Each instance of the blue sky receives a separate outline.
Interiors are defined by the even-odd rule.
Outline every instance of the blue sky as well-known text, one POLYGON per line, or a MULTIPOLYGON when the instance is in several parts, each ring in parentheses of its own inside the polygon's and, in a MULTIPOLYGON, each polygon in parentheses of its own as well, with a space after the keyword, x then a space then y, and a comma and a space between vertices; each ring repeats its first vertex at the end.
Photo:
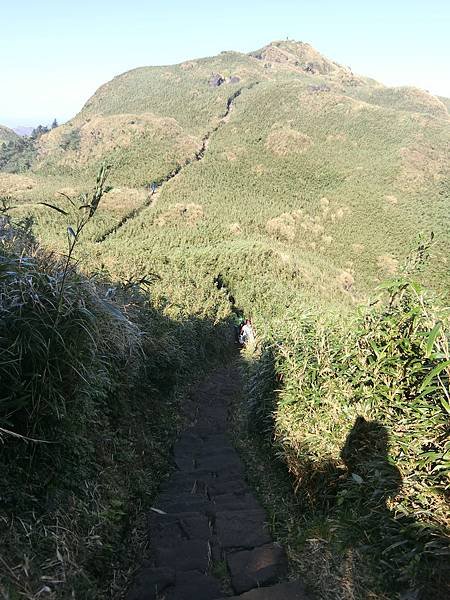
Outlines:
POLYGON ((251 51, 273 40, 288 38, 308 42, 325 55, 352 68, 354 72, 373 77, 388 85, 416 85, 437 94, 450 96, 450 2, 446 0, 417 1, 413 0, 357 0, 226 0, 172 0, 168 1, 136 0, 58 0, 0 0, 0 123, 12 126, 48 123, 55 117, 61 122, 73 116, 101 84, 122 72, 138 66, 176 63, 187 59, 216 54, 223 50, 251 51))

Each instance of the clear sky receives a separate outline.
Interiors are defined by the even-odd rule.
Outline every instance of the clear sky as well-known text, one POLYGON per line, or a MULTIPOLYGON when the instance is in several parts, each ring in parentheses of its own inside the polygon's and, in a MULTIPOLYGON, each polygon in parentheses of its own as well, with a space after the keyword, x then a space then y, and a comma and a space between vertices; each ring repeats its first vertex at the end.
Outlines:
POLYGON ((373 77, 388 85, 415 85, 436 94, 450 96, 450 0, 222 0, 71 0, 0 0, 0 123, 11 126, 49 123, 55 116, 60 123, 73 116, 101 84, 122 72, 139 66, 177 63, 187 59, 217 54, 223 50, 251 51, 277 39, 289 38, 311 43, 315 48, 332 59, 352 67, 354 72, 373 77))

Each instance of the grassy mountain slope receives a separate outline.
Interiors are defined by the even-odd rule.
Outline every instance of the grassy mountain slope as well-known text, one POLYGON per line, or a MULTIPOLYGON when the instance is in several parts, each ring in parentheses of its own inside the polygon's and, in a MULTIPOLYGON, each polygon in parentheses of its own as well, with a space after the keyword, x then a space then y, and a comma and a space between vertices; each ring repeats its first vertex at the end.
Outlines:
MULTIPOLYGON (((122 74, 100 88, 71 122, 41 137, 38 159, 30 175, 34 185, 19 198, 25 201, 53 198, 59 189, 73 194, 83 190, 83 182, 105 159, 115 166, 111 180, 117 191, 103 205, 105 232, 125 214, 146 202, 145 184, 162 178, 197 153, 205 135, 217 126, 226 109, 227 101, 239 88, 243 90, 225 126, 214 133, 203 161, 190 165, 162 189, 156 209, 143 213, 141 219, 164 230, 173 226, 170 222, 162 226, 158 216, 178 203, 199 205, 202 213, 194 228, 188 218, 187 240, 201 227, 203 238, 240 245, 243 238, 276 247, 295 264, 299 259, 326 264, 325 275, 331 267, 357 290, 367 289, 387 274, 392 274, 415 241, 418 232, 434 230, 439 240, 428 281, 438 282, 445 266, 448 196, 446 162, 450 126, 445 105, 435 97, 413 88, 386 88, 373 81, 353 75, 350 70, 327 59, 305 43, 274 42, 251 55, 230 52, 169 67, 144 67, 122 74), (221 86, 210 85, 214 73, 225 79, 221 86)), ((183 222, 178 219, 177 232, 183 229, 183 222)), ((141 221, 127 225, 139 229, 141 221)), ((167 237, 162 230, 156 237, 167 237)), ((2 179, 4 192, 8 182, 2 179)))
POLYGON ((3 126, 0 125, 0 145, 3 143, 7 143, 10 141, 15 141, 19 139, 19 136, 11 129, 7 127, 3 126))
MULTIPOLYGON (((410 556, 439 554, 441 547, 426 537, 434 527, 447 532, 443 508, 445 452, 446 401, 440 401, 442 378, 422 388, 448 354, 445 338, 446 317, 436 307, 449 298, 448 262, 450 198, 448 161, 450 122, 445 101, 415 88, 387 88, 324 57, 306 43, 278 41, 248 55, 230 52, 173 66, 140 68, 123 74, 101 87, 70 122, 40 137, 36 162, 27 173, 0 174, 0 192, 14 196, 14 216, 32 216, 35 232, 45 245, 64 251, 66 229, 76 218, 69 201, 57 192, 73 196, 86 190, 86 183, 104 159, 112 164, 111 191, 104 197, 77 255, 86 271, 100 274, 110 281, 150 280, 152 305, 175 324, 191 318, 218 322, 229 317, 233 306, 252 316, 262 342, 251 362, 250 399, 258 401, 264 424, 270 423, 277 440, 277 450, 289 466, 296 485, 304 480, 305 464, 314 471, 331 464, 344 483, 342 498, 356 498, 360 514, 372 510, 360 488, 346 478, 340 451, 359 415, 378 423, 395 442, 390 457, 402 467, 406 493, 390 500, 390 509, 421 521, 419 540, 403 542, 395 523, 384 547, 376 535, 361 552, 362 563, 378 560, 378 574, 383 574, 383 552, 407 548, 390 574, 395 578, 405 565, 404 579, 416 585, 421 563, 410 556), (417 277, 441 296, 438 301, 427 301, 419 286, 403 283, 404 265, 422 232, 428 238, 433 231, 435 238, 430 254, 417 277), (356 307, 366 303, 383 279, 400 277, 399 289, 392 285, 392 302, 357 320, 356 307), (57 202, 67 215, 36 205, 38 201, 57 202), (406 452, 402 439, 405 430, 414 442, 406 452), (423 406, 409 403, 418 395, 430 398, 423 406), (152 180, 161 184, 153 196, 147 186, 152 180), (314 436, 324 441, 315 445, 314 436)), ((334 532, 348 525, 353 507, 342 503, 349 514, 313 512, 303 532, 292 543, 294 562, 301 535, 323 538, 333 553, 334 532)), ((396 598, 380 579, 369 592, 376 599, 396 598)), ((349 557, 349 568, 357 572, 360 562, 349 557)), ((341 541, 351 553, 361 535, 356 541, 341 541)), ((351 598, 340 591, 334 598, 351 598)))

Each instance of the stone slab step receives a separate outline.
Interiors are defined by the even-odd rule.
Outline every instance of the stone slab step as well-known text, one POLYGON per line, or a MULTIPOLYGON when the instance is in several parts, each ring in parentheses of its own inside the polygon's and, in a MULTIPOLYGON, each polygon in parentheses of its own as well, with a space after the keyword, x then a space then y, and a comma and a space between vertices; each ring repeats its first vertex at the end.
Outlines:
POLYGON ((207 484, 207 490, 210 497, 215 499, 216 496, 221 496, 231 494, 242 494, 249 493, 250 489, 247 483, 242 478, 238 478, 225 481, 220 479, 217 481, 211 480, 211 482, 207 484))
POLYGON ((307 594, 301 582, 292 582, 288 583, 283 583, 268 587, 255 589, 236 596, 226 598, 222 596, 221 600, 312 600, 312 597, 307 594))
POLYGON ((172 547, 178 545, 180 541, 189 540, 202 540, 207 541, 211 536, 211 532, 208 517, 195 513, 187 513, 167 514, 163 515, 154 513, 150 520, 148 533, 150 542, 154 546, 159 546, 172 547))
POLYGON ((246 493, 242 494, 236 493, 227 493, 214 497, 214 507, 215 511, 239 511, 258 510, 263 511, 262 507, 256 499, 253 494, 246 493))
POLYGON ((168 568, 150 568, 142 568, 136 577, 135 576, 134 582, 126 597, 129 600, 155 600, 170 586, 175 585, 175 570, 168 568))
POLYGON ((175 547, 157 547, 155 550, 155 561, 157 567, 165 567, 179 571, 199 571, 204 574, 207 571, 209 564, 210 551, 208 542, 203 540, 189 540, 185 541, 180 541, 175 547))
POLYGON ((271 543, 248 551, 241 551, 233 553, 227 555, 227 562, 233 588, 236 593, 240 593, 245 592, 254 588, 261 587, 276 583, 287 572, 287 557, 282 547, 278 544, 271 543))
POLYGON ((190 494, 194 496, 198 496, 219 495, 227 493, 235 493, 244 492, 249 489, 243 477, 241 470, 231 469, 225 469, 218 471, 201 470, 185 471, 178 471, 174 473, 170 480, 166 481, 161 487, 161 491, 162 495, 171 494, 190 494))
MULTIPOLYGON (((198 457, 196 460, 196 465, 198 469, 203 470, 218 471, 232 469, 236 471, 242 471, 242 464, 236 452, 231 450, 223 453, 210 456, 206 455, 198 457)), ((183 468, 183 470, 193 470, 188 468, 183 468)))
POLYGON ((218 540, 222 548, 226 549, 235 548, 250 549, 270 543, 271 539, 267 529, 265 512, 261 510, 247 510, 243 511, 224 511, 216 513, 215 528, 218 540))
MULTIPOLYGON (((216 600, 220 598, 221 594, 220 585, 218 581, 212 577, 193 571, 191 572, 185 572, 177 573, 175 585, 165 590, 163 596, 164 600, 216 600)), ((148 600, 143 598, 142 600, 148 600)))
POLYGON ((199 571, 176 572, 172 569, 164 568, 147 568, 142 570, 136 578, 133 586, 128 593, 127 600, 159 600, 163 598, 167 600, 216 600, 222 596, 219 582, 212 577, 198 572, 199 571))
POLYGON ((168 495, 164 497, 159 497, 155 503, 157 508, 169 514, 193 512, 197 512, 203 514, 213 514, 214 510, 213 504, 205 497, 188 494, 175 494, 173 495, 168 495))

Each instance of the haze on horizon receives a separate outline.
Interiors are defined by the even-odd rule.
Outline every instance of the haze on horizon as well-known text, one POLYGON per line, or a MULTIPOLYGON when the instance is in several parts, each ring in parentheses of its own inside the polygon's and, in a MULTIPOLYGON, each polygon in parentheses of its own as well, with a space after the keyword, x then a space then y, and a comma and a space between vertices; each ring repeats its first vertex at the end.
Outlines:
POLYGON ((49 124, 55 117, 62 123, 75 115, 98 87, 120 73, 140 66, 170 64, 217 54, 224 50, 249 52, 278 39, 289 38, 309 43, 329 58, 352 68, 355 73, 371 77, 387 85, 409 85, 423 88, 436 95, 450 96, 447 59, 450 54, 450 5, 444 0, 432 0, 426 4, 416 0, 392 2, 382 0, 376 5, 365 5, 355 0, 332 1, 292 0, 250 0, 245 3, 229 0, 224 11, 223 3, 200 0, 193 6, 179 0, 168 4, 131 0, 125 4, 116 1, 96 0, 92 3, 84 0, 64 6, 54 0, 44 0, 39 3, 27 0, 20 4, 1 6, 3 26, 0 41, 0 69, 4 93, 0 97, 0 123, 11 127, 49 124))

